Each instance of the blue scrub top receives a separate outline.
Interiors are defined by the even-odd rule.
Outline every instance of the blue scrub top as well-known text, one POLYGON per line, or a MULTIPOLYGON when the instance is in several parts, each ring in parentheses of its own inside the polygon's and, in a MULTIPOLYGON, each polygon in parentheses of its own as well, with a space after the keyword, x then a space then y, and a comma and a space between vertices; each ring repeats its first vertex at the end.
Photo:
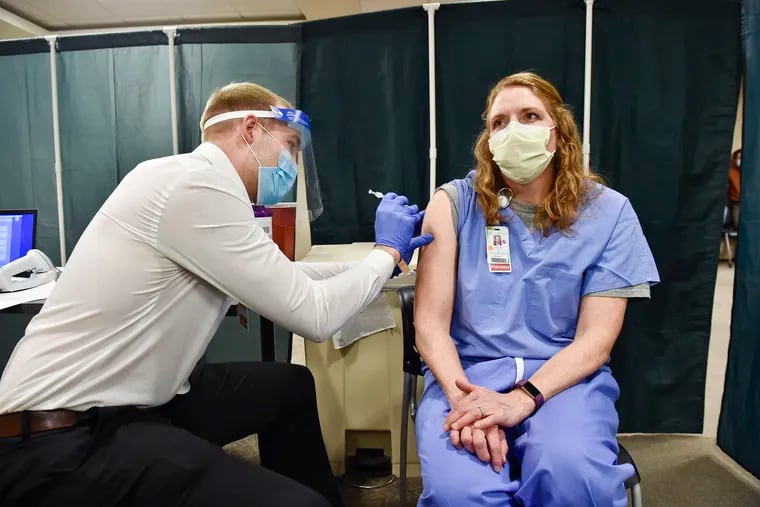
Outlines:
POLYGON ((569 231, 554 231, 544 238, 540 231, 531 232, 510 207, 501 210, 501 225, 508 227, 511 264, 511 273, 490 272, 486 253, 486 220, 477 202, 473 184, 474 170, 464 179, 451 181, 459 193, 458 247, 459 253, 455 302, 450 332, 464 364, 506 357, 549 359, 574 339, 581 298, 590 293, 660 281, 653 257, 635 213, 628 199, 616 191, 600 185, 594 197, 583 206, 576 221, 569 231))

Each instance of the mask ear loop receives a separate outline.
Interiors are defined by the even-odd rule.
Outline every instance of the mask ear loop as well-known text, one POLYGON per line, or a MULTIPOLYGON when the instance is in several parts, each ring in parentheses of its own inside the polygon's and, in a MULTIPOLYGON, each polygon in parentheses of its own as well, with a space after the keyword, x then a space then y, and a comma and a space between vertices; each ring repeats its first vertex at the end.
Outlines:
POLYGON ((257 124, 279 145, 284 152, 286 152, 293 162, 293 163, 297 164, 297 156, 293 154, 290 150, 286 149, 278 139, 274 136, 271 133, 268 129, 261 124, 257 124))
POLYGON ((270 131, 265 127, 259 123, 258 125, 280 146, 282 150, 288 151, 276 137, 272 135, 270 131))
POLYGON ((241 132, 241 137, 249 149, 260 168, 262 164, 259 159, 252 148, 252 147, 246 140, 243 134, 241 132))
POLYGON ((508 207, 511 203, 514 196, 514 193, 511 188, 505 187, 499 190, 498 195, 499 205, 500 209, 504 209, 508 207), (504 195, 504 193, 508 193, 508 195, 504 195))

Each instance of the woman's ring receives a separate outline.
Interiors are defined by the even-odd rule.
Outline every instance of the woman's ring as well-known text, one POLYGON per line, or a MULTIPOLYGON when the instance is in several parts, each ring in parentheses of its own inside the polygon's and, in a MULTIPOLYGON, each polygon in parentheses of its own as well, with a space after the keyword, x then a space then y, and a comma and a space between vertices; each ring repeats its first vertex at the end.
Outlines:
POLYGON ((485 416, 485 414, 482 408, 483 407, 478 406, 477 408, 478 408, 480 412, 481 418, 484 418, 485 416))

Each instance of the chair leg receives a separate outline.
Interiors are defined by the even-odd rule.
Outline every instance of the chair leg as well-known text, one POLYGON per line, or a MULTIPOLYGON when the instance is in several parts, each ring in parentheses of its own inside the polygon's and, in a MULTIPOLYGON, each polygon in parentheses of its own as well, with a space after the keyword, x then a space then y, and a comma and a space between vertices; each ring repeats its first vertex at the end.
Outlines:
POLYGON ((416 421, 417 410, 418 406, 417 395, 417 387, 418 377, 415 375, 411 375, 410 384, 410 396, 411 418, 413 422, 416 421))
POLYGON ((728 266, 731 267, 733 263, 732 258, 732 253, 730 243, 730 239, 728 233, 724 233, 724 237, 726 246, 726 250, 728 261, 728 266))
POLYGON ((631 489, 631 493, 632 507, 642 507, 642 503, 641 490, 640 484, 635 484, 631 489))
POLYGON ((402 408, 401 420, 400 451, 399 462, 400 466, 399 481, 399 493, 400 505, 403 507, 406 505, 406 489, 407 467, 407 444, 410 412, 410 405, 414 398, 414 394, 412 390, 412 382, 415 380, 414 375, 404 372, 402 408))

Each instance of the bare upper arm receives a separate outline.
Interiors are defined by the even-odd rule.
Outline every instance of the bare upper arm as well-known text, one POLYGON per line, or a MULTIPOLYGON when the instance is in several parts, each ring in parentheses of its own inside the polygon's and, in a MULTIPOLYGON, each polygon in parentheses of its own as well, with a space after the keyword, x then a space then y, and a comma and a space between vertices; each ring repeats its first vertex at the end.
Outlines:
POLYGON ((456 232, 452 223, 451 204, 448 195, 442 191, 438 191, 432 197, 426 209, 422 232, 434 234, 435 240, 421 250, 418 263, 415 296, 415 324, 418 333, 434 332, 449 332, 455 292, 457 256, 457 243, 456 232))
POLYGON ((576 334, 576 341, 595 340, 605 354, 609 354, 621 330, 627 305, 627 298, 597 296, 589 295, 582 298, 579 312, 579 316, 576 334))

